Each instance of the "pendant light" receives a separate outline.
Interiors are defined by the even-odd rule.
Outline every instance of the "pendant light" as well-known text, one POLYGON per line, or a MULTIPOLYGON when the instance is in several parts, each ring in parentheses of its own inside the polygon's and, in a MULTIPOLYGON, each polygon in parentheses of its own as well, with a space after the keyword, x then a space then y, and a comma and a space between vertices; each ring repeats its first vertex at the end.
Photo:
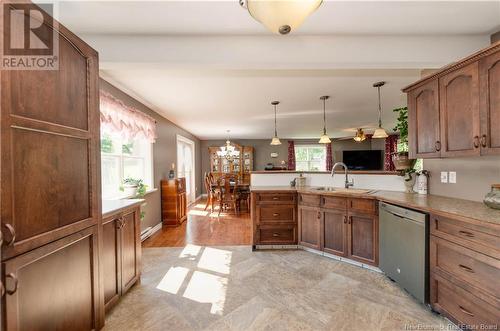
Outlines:
POLYGON ((281 142, 277 134, 277 105, 281 102, 277 101, 274 101, 270 103, 274 106, 274 130, 274 137, 273 137, 271 142, 270 145, 281 145, 281 142))
POLYGON ((365 140, 366 138, 366 136, 362 128, 358 128, 355 137, 352 139, 357 142, 361 142, 365 140))
POLYGON ((385 82, 381 81, 383 82, 378 82, 373 84, 373 87, 377 87, 378 91, 378 106, 379 114, 378 123, 378 127, 374 132, 372 138, 387 138, 388 136, 387 132, 382 127, 382 121, 381 116, 382 118, 381 102, 380 89, 384 84, 385 86, 385 82))
POLYGON ((256 20, 264 25, 268 29, 274 33, 285 35, 297 29, 304 21, 311 14, 321 5, 322 0, 239 0, 240 5, 244 8, 248 10, 249 14, 256 20))
POLYGON ((320 138, 319 141, 320 144, 327 144, 332 142, 327 134, 326 127, 326 100, 329 99, 329 96, 323 96, 319 99, 323 101, 323 116, 324 124, 323 133, 320 138))

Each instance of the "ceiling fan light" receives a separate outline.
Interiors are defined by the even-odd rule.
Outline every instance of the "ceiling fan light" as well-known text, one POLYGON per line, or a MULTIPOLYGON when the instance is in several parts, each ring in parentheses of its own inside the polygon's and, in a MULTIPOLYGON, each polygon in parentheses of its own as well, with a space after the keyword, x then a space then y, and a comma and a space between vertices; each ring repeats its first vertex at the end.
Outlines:
POLYGON ((375 130, 373 135, 372 138, 387 138, 388 136, 387 132, 382 128, 380 127, 375 130))
POLYGON ((280 139, 276 136, 274 137, 273 137, 271 142, 270 145, 281 145, 281 143, 280 139))
POLYGON ((323 134, 320 138, 318 142, 318 143, 323 144, 327 144, 331 143, 331 140, 327 134, 323 134))
POLYGON ((360 128, 358 129, 357 130, 356 135, 353 137, 354 141, 359 142, 361 142, 365 140, 366 139, 366 135, 365 135, 363 130, 360 128))
POLYGON ((322 0, 246 0, 244 4, 252 17, 264 25, 268 29, 274 33, 284 35, 296 30, 304 21, 311 14, 321 5, 322 0))

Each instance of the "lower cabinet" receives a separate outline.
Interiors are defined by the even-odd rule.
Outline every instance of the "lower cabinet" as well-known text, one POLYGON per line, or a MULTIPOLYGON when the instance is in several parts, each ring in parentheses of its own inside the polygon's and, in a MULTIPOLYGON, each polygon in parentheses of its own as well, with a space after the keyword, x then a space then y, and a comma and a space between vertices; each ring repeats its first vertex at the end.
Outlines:
POLYGON ((347 246, 347 229, 346 225, 347 221, 347 216, 344 210, 325 210, 322 212, 323 216, 323 224, 324 229, 323 234, 324 237, 323 242, 324 242, 323 249, 325 252, 336 255, 345 257, 348 253, 347 246))
POLYGON ((299 238, 299 244, 303 246, 315 249, 320 250, 322 245, 321 242, 321 213, 318 208, 314 207, 298 206, 298 216, 299 238))
POLYGON ((347 220, 348 228, 348 236, 349 240, 348 245, 348 256, 353 259, 369 264, 378 265, 378 219, 377 215, 371 214, 354 213, 350 212, 347 220))
POLYGON ((99 310, 101 297, 99 294, 97 226, 93 226, 3 262, 5 273, 5 316, 3 330, 91 330, 100 328, 99 320, 103 312, 99 310))
POLYGON ((103 260, 104 296, 105 310, 108 312, 125 292, 140 279, 140 260, 141 252, 140 229, 140 209, 137 207, 131 210, 127 210, 114 215, 110 216, 103 220, 103 260))

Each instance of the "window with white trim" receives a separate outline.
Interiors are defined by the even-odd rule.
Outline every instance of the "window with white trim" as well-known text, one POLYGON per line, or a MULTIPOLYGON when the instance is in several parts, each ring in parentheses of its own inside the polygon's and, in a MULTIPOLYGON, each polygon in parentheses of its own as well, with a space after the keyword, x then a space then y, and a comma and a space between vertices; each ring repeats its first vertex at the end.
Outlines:
POLYGON ((147 185, 147 189, 153 189, 152 143, 145 138, 126 139, 113 136, 104 132, 101 135, 101 169, 102 195, 103 199, 111 199, 121 197, 125 195, 120 189, 125 179, 130 178, 142 180, 145 185, 147 185))
POLYGON ((295 145, 296 171, 326 171, 326 149, 324 145, 316 144, 318 145, 295 145))

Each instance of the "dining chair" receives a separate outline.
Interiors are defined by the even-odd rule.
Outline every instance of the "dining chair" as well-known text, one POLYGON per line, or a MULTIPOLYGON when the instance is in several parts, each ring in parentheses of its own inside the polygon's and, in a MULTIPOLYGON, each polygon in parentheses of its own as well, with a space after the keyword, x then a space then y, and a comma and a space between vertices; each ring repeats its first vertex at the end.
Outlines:
POLYGON ((218 187, 220 196, 219 205, 219 211, 218 213, 219 217, 224 207, 227 211, 228 207, 232 207, 236 215, 239 215, 239 209, 237 205, 239 201, 238 190, 236 189, 238 182, 238 176, 233 174, 224 174, 218 181, 218 187))

